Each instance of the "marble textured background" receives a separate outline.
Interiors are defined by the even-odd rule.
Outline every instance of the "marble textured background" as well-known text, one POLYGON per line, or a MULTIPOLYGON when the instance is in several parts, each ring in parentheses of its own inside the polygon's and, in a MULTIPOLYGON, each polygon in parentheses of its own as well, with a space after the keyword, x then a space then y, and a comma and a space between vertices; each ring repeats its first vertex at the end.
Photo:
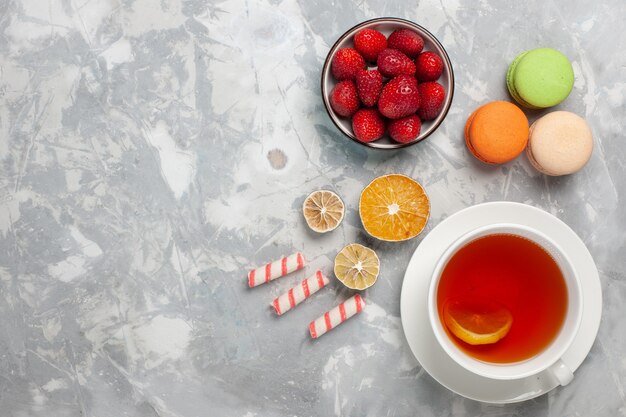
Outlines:
POLYGON ((0 416, 59 416, 244 416, 626 416, 626 265, 626 194, 624 130, 626 126, 626 10, 622 0, 609 0, 599 3, 532 0, 513 4, 491 0, 350 1, 206 0, 0 0, 0 416), (405 343, 399 320, 399 300, 403 271, 420 238, 401 244, 384 244, 365 237, 355 209, 361 188, 375 176, 392 172, 404 173, 421 181, 432 199, 432 216, 426 233, 447 216, 469 205, 496 200, 518 201, 541 207, 566 221, 586 242, 600 269, 605 303, 598 340, 570 386, 521 404, 495 407, 464 399, 443 388, 422 370, 405 343), (321 65, 330 46, 342 32, 364 19, 388 15, 409 18, 434 31, 449 51, 457 76, 455 100, 445 124, 425 143, 397 152, 369 151, 339 135, 323 110, 318 87, 321 65), (480 103, 507 98, 503 79, 508 64, 519 51, 539 46, 556 46, 574 61, 576 89, 561 107, 588 117, 597 139, 593 158, 583 171, 567 178, 548 178, 533 171, 524 157, 502 167, 483 167, 469 156, 462 141, 462 126, 469 112, 480 103), (381 255, 383 275, 367 295, 370 303, 364 313, 315 343, 307 338, 307 322, 349 295, 336 284, 278 320, 266 305, 301 276, 251 290, 245 287, 246 269, 299 249, 311 259, 307 271, 322 267, 329 273, 336 250, 353 241, 369 244, 381 255), (298 210, 306 193, 319 188, 335 189, 349 207, 342 227, 320 237, 308 231, 298 210))

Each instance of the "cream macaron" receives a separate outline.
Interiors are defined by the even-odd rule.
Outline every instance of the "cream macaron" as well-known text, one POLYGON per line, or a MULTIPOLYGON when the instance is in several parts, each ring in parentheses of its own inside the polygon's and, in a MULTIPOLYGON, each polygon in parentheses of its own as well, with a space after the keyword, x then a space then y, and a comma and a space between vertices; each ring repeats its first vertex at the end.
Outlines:
POLYGON ((581 169, 591 157, 593 146, 593 138, 591 129, 583 118, 573 113, 565 111, 556 111, 547 114, 535 121, 530 128, 528 145, 526 150, 529 160, 536 169, 547 175, 558 176, 571 174, 581 169))

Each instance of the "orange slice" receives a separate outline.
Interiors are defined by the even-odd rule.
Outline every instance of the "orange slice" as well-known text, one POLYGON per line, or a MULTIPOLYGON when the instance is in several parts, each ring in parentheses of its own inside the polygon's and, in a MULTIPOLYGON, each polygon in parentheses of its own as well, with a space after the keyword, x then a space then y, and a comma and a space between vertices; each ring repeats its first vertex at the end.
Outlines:
POLYGON ((414 180, 404 175, 398 174, 391 174, 376 178, 362 191, 359 204, 359 213, 365 230, 373 237, 386 241, 401 241, 410 239, 418 235, 425 227, 429 217, 430 207, 430 202, 422 186, 414 180))
POLYGON ((353 243, 343 248, 336 256, 334 266, 334 272, 337 279, 350 289, 362 290, 371 287, 377 280, 380 268, 380 262, 378 257, 375 252, 371 249, 359 244, 353 243))
POLYGON ((303 214, 309 227, 316 232, 323 233, 331 231, 338 227, 343 219, 345 211, 345 207, 343 202, 338 195, 331 191, 325 190, 320 190, 312 193, 306 198, 303 204, 303 214))
POLYGON ((497 342, 507 335, 512 325, 512 316, 509 310, 497 302, 489 301, 479 301, 467 303, 463 303, 456 301, 446 302, 443 311, 443 315, 446 326, 456 337, 469 344, 474 345, 492 344, 497 342))

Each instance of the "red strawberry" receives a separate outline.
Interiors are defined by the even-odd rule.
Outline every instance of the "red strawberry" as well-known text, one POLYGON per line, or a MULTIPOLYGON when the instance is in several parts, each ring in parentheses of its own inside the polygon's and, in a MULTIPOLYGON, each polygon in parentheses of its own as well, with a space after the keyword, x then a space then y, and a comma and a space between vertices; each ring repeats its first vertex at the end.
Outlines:
POLYGON ((415 64, 406 55, 399 51, 394 49, 386 49, 379 53, 377 63, 378 69, 382 75, 391 78, 402 74, 407 75, 414 75, 416 70, 415 64))
POLYGON ((388 48, 396 49, 402 52, 410 58, 415 58, 423 49, 424 45, 424 41, 422 37, 414 31, 407 29, 397 29, 389 36, 388 43, 388 48))
POLYGON ((341 116, 348 117, 355 113, 360 106, 360 104, 355 83, 350 80, 338 82, 331 92, 329 98, 331 106, 335 112, 341 116))
POLYGON ((420 106, 420 100, 417 81, 413 76, 405 75, 401 75, 392 79, 384 86, 378 102, 378 108, 383 115, 391 119, 399 119, 416 112, 420 106))
POLYGON ((418 113, 419 117, 423 120, 431 120, 436 118, 441 111, 445 98, 445 90, 443 86, 436 82, 426 82, 418 85, 418 91, 420 95, 421 104, 418 113))
POLYGON ((417 68, 416 73, 417 79, 421 82, 437 80, 441 75, 443 71, 443 61, 441 57, 432 51, 428 51, 420 54, 416 59, 415 63, 417 68))
POLYGON ((365 68, 366 66, 364 59, 354 48, 342 48, 337 51, 331 63, 331 68, 333 76, 339 81, 348 79, 353 80, 358 70, 365 68))
POLYGON ((383 87, 383 79, 378 70, 360 70, 357 74, 355 79, 358 96, 363 104, 368 107, 374 106, 377 102, 383 87))
POLYGON ((361 30, 354 35, 354 44, 355 48, 367 61, 376 62, 378 56, 381 51, 387 48, 387 38, 380 32, 373 29, 366 28, 361 30))
POLYGON ((403 118, 391 121, 388 126, 388 130, 391 138, 400 143, 407 143, 412 141, 418 137, 421 129, 421 122, 418 116, 413 114, 403 118))
POLYGON ((361 109, 356 112, 352 119, 352 123, 353 131, 357 139, 362 142, 370 142, 378 139, 384 135, 385 129, 385 125, 384 120, 380 114, 379 111, 374 108, 368 108, 366 109, 361 109))

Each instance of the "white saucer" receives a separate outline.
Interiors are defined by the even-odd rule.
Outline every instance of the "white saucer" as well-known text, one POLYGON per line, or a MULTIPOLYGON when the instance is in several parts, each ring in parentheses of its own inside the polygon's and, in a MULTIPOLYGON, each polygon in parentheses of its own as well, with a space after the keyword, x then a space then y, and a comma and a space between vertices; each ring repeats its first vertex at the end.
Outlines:
POLYGON ((401 297, 401 318, 404 332, 412 352, 425 370, 437 381, 457 394, 479 401, 491 403, 511 403, 531 399, 546 393, 558 386, 558 382, 546 371, 531 377, 515 380, 494 380, 470 373, 448 357, 438 343, 429 324, 427 302, 430 279, 438 258, 455 239, 475 228, 495 223, 515 223, 535 228, 552 238, 569 255, 579 275, 583 291, 583 316, 580 328, 571 346, 562 359, 569 368, 575 371, 583 361, 591 348, 599 327, 602 308, 602 295, 598 272, 590 253, 575 232, 554 216, 537 208, 523 204, 508 202, 494 202, 473 206, 460 211, 442 221, 424 239, 414 253, 408 265, 403 282, 401 297))

